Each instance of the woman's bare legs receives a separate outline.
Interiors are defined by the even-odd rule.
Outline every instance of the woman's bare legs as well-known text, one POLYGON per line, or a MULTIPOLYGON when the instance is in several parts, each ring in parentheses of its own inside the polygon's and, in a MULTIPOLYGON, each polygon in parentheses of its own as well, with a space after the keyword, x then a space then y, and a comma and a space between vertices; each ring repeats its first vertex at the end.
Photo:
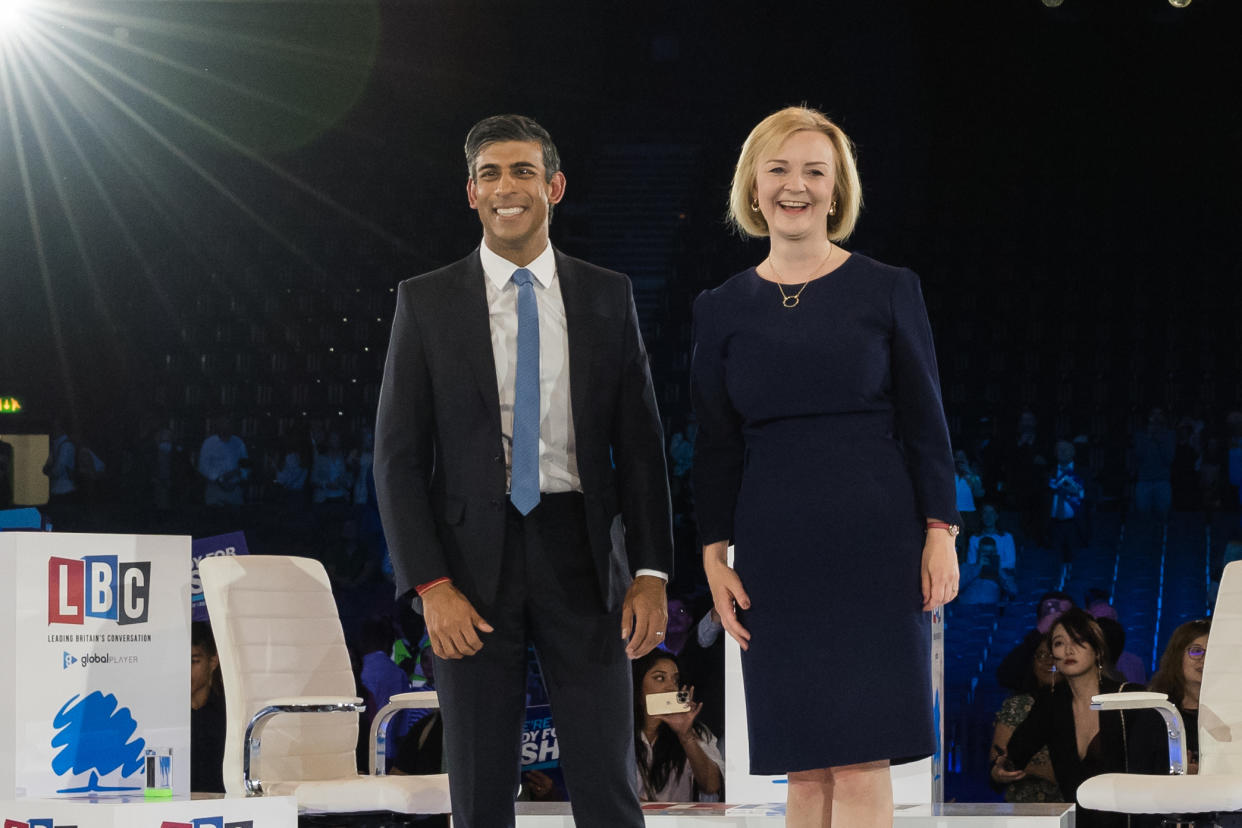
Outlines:
POLYGON ((828 828, 835 823, 842 828, 891 828, 894 808, 889 761, 881 761, 806 771, 790 772, 786 820, 786 828, 828 828))

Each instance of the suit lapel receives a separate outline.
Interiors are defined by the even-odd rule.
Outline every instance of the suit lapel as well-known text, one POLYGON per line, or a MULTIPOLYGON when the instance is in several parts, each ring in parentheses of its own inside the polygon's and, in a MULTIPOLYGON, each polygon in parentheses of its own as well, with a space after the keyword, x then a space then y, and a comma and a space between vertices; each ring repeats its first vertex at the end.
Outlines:
POLYGON ((590 321, 582 275, 569 258, 554 248, 557 270, 566 317, 570 372, 570 394, 575 433, 582 434, 589 406, 591 356, 590 321))
POLYGON ((496 434, 500 434, 500 409, 495 362, 492 342, 484 274, 477 249, 472 255, 466 258, 459 276, 459 295, 456 300, 447 303, 447 309, 452 317, 451 329, 461 334, 454 347, 460 347, 462 355, 469 366, 496 434))

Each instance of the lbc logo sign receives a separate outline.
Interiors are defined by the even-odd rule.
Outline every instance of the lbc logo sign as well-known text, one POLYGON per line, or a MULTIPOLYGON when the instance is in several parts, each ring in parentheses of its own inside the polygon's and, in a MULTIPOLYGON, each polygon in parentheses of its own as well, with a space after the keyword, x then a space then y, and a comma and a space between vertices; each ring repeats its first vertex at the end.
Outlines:
POLYGON ((98 555, 75 559, 51 557, 48 563, 48 623, 83 625, 86 618, 110 619, 124 626, 148 621, 151 562, 123 562, 113 555, 98 555))

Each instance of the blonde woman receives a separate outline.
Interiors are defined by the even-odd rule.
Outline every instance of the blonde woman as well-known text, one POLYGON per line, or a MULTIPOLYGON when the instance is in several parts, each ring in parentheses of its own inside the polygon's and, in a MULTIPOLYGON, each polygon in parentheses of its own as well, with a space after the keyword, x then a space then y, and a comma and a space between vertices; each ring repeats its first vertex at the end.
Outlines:
POLYGON ((929 756, 934 750, 930 673, 930 611, 956 596, 958 572, 954 541, 960 521, 955 500, 954 466, 942 405, 933 343, 917 276, 840 247, 859 218, 861 194, 852 144, 840 128, 816 110, 795 106, 772 114, 755 127, 742 148, 732 187, 729 217, 742 234, 769 239, 767 258, 696 299, 692 397, 700 426, 694 464, 697 510, 707 576, 722 623, 742 648, 752 772, 788 775, 787 826, 891 826, 893 813, 889 764, 929 756), (735 569, 725 563, 728 544, 736 545, 735 569))

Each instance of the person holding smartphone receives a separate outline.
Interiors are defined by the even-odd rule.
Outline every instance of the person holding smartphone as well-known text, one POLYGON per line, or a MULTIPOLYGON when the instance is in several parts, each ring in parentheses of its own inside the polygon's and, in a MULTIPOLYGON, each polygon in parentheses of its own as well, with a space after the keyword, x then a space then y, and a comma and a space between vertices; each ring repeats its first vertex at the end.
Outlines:
POLYGON ((723 789, 723 759, 716 738, 707 726, 696 720, 704 705, 693 698, 693 688, 683 688, 677 660, 671 653, 657 649, 633 662, 635 712, 635 745, 640 799, 644 801, 720 801, 723 789))

